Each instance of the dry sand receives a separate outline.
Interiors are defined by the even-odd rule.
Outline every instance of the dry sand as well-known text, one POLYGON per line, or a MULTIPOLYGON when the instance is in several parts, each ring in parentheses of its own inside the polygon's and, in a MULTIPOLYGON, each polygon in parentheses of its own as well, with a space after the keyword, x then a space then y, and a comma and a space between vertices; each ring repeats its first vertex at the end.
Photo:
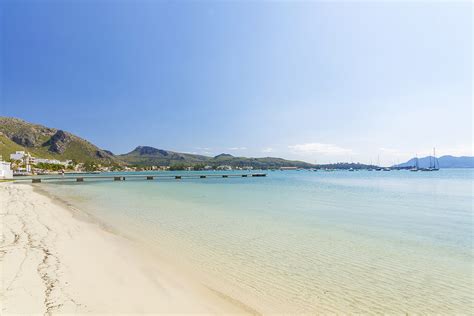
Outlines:
POLYGON ((252 312, 237 302, 228 299, 194 281, 185 274, 171 268, 143 250, 135 242, 106 230, 96 223, 83 220, 66 207, 35 191, 32 185, 8 183, 0 183, 0 211, 1 221, 0 266, 1 288, 0 293, 1 315, 18 313, 39 314, 76 313, 193 313, 210 314, 248 313, 252 312))

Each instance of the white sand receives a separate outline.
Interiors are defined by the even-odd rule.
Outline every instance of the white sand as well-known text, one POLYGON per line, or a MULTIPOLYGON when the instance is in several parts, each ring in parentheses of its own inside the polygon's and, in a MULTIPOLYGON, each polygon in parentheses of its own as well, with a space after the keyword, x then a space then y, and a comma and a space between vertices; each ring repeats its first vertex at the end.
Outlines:
POLYGON ((98 224, 80 219, 67 208, 45 196, 34 191, 31 185, 7 183, 0 183, 0 209, 2 237, 0 243, 0 274, 1 280, 0 301, 2 314, 25 313, 31 314, 82 313, 216 313, 247 313, 251 312, 243 306, 216 293, 195 282, 184 274, 179 273, 145 252, 134 242, 105 230, 98 224))

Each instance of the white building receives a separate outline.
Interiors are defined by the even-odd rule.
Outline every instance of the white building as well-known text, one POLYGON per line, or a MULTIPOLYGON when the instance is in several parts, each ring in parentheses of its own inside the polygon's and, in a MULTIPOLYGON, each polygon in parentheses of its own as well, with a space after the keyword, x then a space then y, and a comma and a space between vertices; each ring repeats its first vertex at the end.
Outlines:
POLYGON ((10 163, 2 161, 0 161, 0 179, 12 179, 13 177, 13 172, 11 169, 10 163))
MULTIPOLYGON (((25 167, 24 169, 26 173, 31 173, 31 165, 35 163, 35 158, 31 156, 31 154, 27 152, 23 151, 17 151, 13 154, 10 154, 10 160, 15 161, 22 161, 25 167)), ((21 169, 17 169, 18 172, 21 169)))
POLYGON ((232 167, 228 165, 221 165, 217 167, 217 170, 232 170, 232 167))
POLYGON ((66 165, 69 163, 67 162, 62 162, 58 160, 54 159, 48 159, 40 158, 36 158, 34 163, 36 164, 40 163, 55 164, 59 164, 66 165))
POLYGON ((17 151, 13 154, 10 154, 10 160, 16 160, 14 161, 21 160, 22 160, 26 154, 24 151, 17 151))
MULTIPOLYGON (((23 159, 25 164, 29 164, 34 165, 41 163, 50 164, 57 164, 62 165, 66 167, 73 162, 70 160, 62 161, 55 159, 38 158, 32 157, 28 154, 24 154, 23 159)), ((20 154, 19 153, 18 156, 14 156, 19 158, 20 154)), ((16 155, 17 154, 13 154, 9 156, 12 157, 12 155, 16 155)))

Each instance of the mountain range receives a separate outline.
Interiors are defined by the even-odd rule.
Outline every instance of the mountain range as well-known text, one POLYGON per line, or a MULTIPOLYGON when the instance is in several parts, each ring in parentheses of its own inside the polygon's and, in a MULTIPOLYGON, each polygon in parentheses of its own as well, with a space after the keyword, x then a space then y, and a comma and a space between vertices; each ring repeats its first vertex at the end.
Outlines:
MULTIPOLYGON (((439 168, 474 168, 474 157, 466 156, 456 157, 447 155, 437 158, 437 167, 439 163, 439 168)), ((418 164, 419 168, 427 168, 431 166, 434 160, 433 156, 426 156, 428 157, 418 158, 418 164)), ((417 158, 413 158, 408 161, 404 163, 392 166, 395 168, 407 168, 415 166, 417 158)))
POLYGON ((0 154, 7 160, 12 152, 23 150, 30 152, 34 157, 63 160, 73 160, 77 162, 88 162, 105 165, 157 166, 168 166, 177 164, 186 165, 208 165, 212 166, 227 165, 238 167, 251 166, 255 168, 276 168, 284 166, 289 166, 303 168, 310 168, 315 166, 306 162, 286 160, 281 158, 268 157, 260 158, 235 157, 229 154, 221 154, 214 157, 170 151, 147 146, 139 146, 130 152, 122 155, 115 155, 111 152, 100 148, 84 139, 66 131, 27 122, 21 119, 6 117, 0 117, 0 154))
MULTIPOLYGON (((369 167, 368 165, 358 164, 346 164, 316 165, 300 161, 286 160, 281 158, 269 157, 257 158, 237 157, 224 153, 213 157, 202 155, 183 153, 155 148, 148 146, 139 146, 125 154, 115 155, 111 152, 100 148, 86 140, 69 132, 32 123, 16 118, 0 117, 0 154, 4 159, 8 159, 10 154, 20 150, 29 151, 34 157, 63 160, 73 160, 79 163, 86 162, 104 165, 129 166, 161 166, 184 165, 188 166, 203 165, 215 166, 224 165, 235 167, 273 168, 286 167, 311 168, 317 167, 343 169, 352 168, 356 169, 369 167)), ((465 157, 443 156, 437 159, 440 168, 474 168, 474 157, 465 157)), ((430 156, 418 159, 420 168, 430 167, 430 156)), ((398 168, 407 168, 415 165, 415 157, 406 162, 392 167, 398 168)))
POLYGON ((268 157, 258 158, 236 157, 225 153, 212 157, 202 155, 183 153, 159 149, 148 146, 138 146, 132 151, 126 154, 116 156, 121 160, 131 165, 144 166, 156 165, 159 166, 167 166, 177 164, 183 164, 190 165, 202 164, 211 166, 228 165, 234 167, 243 167, 250 166, 256 168, 277 168, 287 166, 303 168, 310 168, 315 166, 306 162, 286 160, 281 158, 268 157))

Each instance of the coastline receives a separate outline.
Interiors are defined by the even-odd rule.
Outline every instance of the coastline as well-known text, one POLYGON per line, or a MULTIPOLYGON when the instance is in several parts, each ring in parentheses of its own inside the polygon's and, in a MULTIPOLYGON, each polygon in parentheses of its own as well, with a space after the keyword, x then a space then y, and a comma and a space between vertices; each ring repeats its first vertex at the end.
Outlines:
POLYGON ((156 259, 133 241, 111 231, 79 210, 70 210, 63 201, 55 200, 28 184, 0 183, 0 213, 3 223, 0 250, 0 259, 2 282, 0 296, 2 314, 25 313, 35 314, 66 313, 213 313, 255 314, 254 310, 203 285, 165 263, 156 259))

